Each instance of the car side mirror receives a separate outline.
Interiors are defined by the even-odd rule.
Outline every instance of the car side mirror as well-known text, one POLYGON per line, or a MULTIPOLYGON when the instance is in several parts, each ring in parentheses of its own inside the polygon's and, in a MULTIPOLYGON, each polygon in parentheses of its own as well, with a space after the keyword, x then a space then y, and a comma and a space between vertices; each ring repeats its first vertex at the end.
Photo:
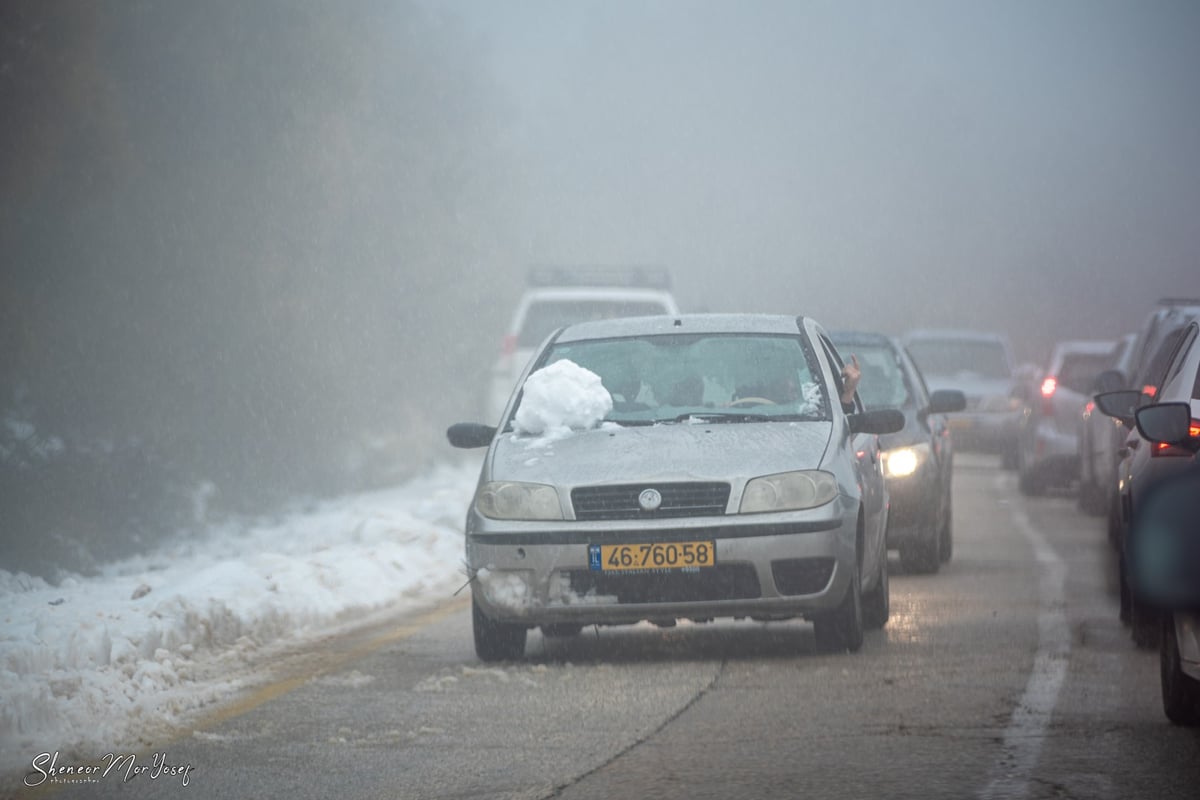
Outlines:
POLYGON ((447 437, 451 445, 458 448, 475 448, 488 446, 494 437, 497 429, 496 427, 478 423, 457 423, 449 427, 446 432, 447 437))
POLYGON ((1105 414, 1119 420, 1127 426, 1132 427, 1134 423, 1135 412, 1141 404, 1142 394, 1136 390, 1118 390, 1120 391, 1103 392, 1095 395, 1094 399, 1097 407, 1105 414))
POLYGON ((1142 407, 1135 412, 1136 428, 1144 438, 1153 442, 1160 442, 1172 445, 1192 445, 1192 438, 1190 434, 1191 418, 1190 404, 1185 403, 1161 403, 1142 407))
POLYGON ((1128 385, 1127 377, 1119 370, 1113 369, 1108 369, 1100 373, 1095 379, 1093 385, 1093 393, 1100 393, 1116 391, 1123 389, 1128 385))
POLYGON ((905 418, 903 413, 896 409, 880 409, 847 415, 849 429, 852 434, 859 433, 877 434, 878 435, 894 433, 902 430, 905 424, 905 418))
POLYGON ((927 412, 931 414, 960 412, 966 409, 966 396, 961 390, 941 389, 933 392, 930 398, 930 402, 927 412))

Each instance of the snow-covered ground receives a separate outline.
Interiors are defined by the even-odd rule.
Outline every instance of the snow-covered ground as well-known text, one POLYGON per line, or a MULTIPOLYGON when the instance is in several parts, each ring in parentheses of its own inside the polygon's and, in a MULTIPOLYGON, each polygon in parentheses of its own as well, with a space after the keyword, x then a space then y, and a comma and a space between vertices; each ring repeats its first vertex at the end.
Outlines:
MULTIPOLYGON (((31 771, 31 760, 42 753, 60 753, 63 763, 92 761, 110 752, 129 752, 149 744, 152 733, 180 725, 253 683, 265 660, 261 655, 361 624, 383 612, 394 613, 447 601, 465 582, 463 526, 483 458, 478 451, 455 466, 442 466, 399 488, 331 500, 268 523, 228 525, 146 555, 108 565, 99 577, 70 577, 55 586, 23 574, 0 573, 0 782, 31 771)), ((568 361, 559 361, 530 376, 514 433, 536 448, 599 424, 613 402, 597 375, 568 361)))
POLYGON ((382 613, 427 607, 445 601, 464 583, 462 525, 479 471, 479 456, 474 454, 456 466, 442 466, 401 487, 329 501, 273 521, 224 526, 150 554, 111 564, 98 577, 69 577, 56 587, 29 575, 0 572, 0 776, 29 771, 31 758, 44 751, 92 760, 110 751, 128 751, 145 745, 144 732, 182 723, 252 683, 262 652, 336 632, 382 613))

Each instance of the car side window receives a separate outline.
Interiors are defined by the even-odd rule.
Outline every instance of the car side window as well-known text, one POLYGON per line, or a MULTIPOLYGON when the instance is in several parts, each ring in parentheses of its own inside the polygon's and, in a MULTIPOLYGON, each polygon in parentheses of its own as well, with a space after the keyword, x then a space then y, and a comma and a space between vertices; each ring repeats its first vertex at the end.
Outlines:
MULTIPOLYGON (((823 333, 819 338, 826 358, 831 367, 837 397, 840 398, 843 390, 842 371, 844 364, 836 349, 823 333)), ((853 403, 855 413, 864 411, 861 399, 856 390, 853 403)))
POLYGON ((1165 388, 1174 382, 1182 370, 1185 363, 1188 359, 1189 352, 1197 334, 1197 325, 1192 323, 1181 338, 1166 372, 1161 388, 1165 388))

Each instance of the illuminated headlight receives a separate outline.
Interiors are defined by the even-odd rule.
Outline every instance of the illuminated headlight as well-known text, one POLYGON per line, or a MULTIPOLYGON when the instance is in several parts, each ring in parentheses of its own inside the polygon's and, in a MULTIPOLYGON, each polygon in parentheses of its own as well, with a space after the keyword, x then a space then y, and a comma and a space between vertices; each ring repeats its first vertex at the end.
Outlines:
POLYGON ((838 494, 836 479, 831 473, 813 470, 782 473, 755 478, 748 482, 744 491, 739 512, 743 514, 806 509, 821 506, 833 500, 838 494))
POLYGON ((882 454, 885 476, 898 478, 910 476, 928 459, 931 453, 931 449, 929 443, 921 443, 910 447, 898 448, 886 451, 882 454))
POLYGON ((557 493, 552 486, 526 483, 496 481, 487 483, 480 487, 475 500, 476 509, 484 516, 492 519, 505 520, 561 520, 563 517, 557 493))

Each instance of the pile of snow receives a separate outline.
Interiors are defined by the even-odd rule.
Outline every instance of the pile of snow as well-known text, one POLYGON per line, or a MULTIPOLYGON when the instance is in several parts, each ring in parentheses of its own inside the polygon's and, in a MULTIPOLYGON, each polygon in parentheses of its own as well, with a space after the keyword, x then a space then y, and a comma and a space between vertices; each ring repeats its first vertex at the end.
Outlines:
POLYGON ((514 429, 518 435, 536 436, 546 440, 562 439, 572 431, 594 428, 612 409, 612 397, 602 384, 600 376, 564 358, 532 373, 523 386, 521 404, 514 417, 514 429))
POLYGON ((90 759, 141 744, 138 733, 182 722, 206 706, 226 699, 252 680, 256 651, 298 642, 359 623, 368 615, 431 605, 448 598, 464 582, 462 522, 478 476, 479 462, 471 461, 456 467, 443 467, 402 487, 339 499, 267 524, 248 524, 210 531, 206 536, 108 566, 99 577, 71 576, 55 586, 25 574, 0 573, 0 773, 28 772, 31 759, 45 750, 90 759))

